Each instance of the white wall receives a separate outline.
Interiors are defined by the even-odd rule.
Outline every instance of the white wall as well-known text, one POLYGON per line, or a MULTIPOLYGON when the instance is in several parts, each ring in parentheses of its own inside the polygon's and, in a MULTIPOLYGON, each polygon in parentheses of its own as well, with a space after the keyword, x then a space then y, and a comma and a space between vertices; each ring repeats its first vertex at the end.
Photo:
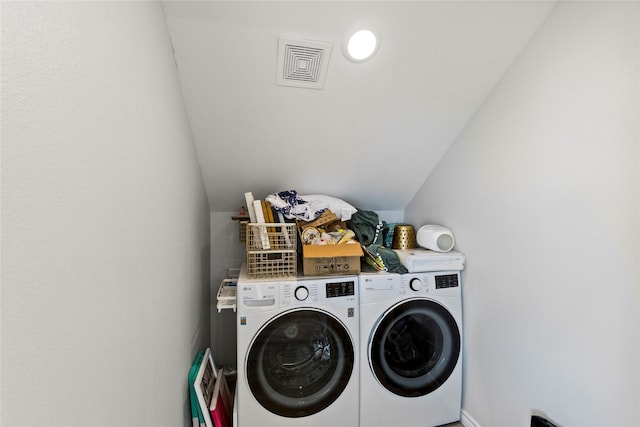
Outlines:
POLYGON ((177 426, 190 424, 186 376, 195 350, 209 342, 209 208, 178 83, 172 51, 161 6, 155 2, 2 2, 2 426, 41 425, 177 426))
MULTIPOLYGON (((245 242, 239 240, 239 222, 232 220, 232 216, 239 213, 235 212, 210 212, 211 236, 211 274, 212 280, 211 295, 216 296, 221 281, 224 277, 227 269, 240 267, 246 258, 245 242)), ((215 306, 216 302, 212 296, 211 337, 211 350, 216 363, 225 367, 236 367, 236 314, 231 310, 222 310, 218 313, 215 306)), ((239 201, 238 212, 243 203, 244 193, 238 195, 239 201)))
POLYGON ((531 411, 541 411, 563 426, 640 426, 639 273, 639 82, 640 24, 638 2, 560 2, 405 211, 406 222, 417 224, 437 223, 451 228, 457 240, 457 248, 468 256, 464 287, 465 362, 463 407, 470 420, 484 427, 529 425, 531 411))

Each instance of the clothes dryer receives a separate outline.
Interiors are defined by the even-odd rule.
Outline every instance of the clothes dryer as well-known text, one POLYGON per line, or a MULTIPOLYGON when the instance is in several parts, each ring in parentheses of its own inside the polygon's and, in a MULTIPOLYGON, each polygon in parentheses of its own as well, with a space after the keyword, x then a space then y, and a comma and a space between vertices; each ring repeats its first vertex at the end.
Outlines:
POLYGON ((311 278, 300 278, 292 280, 247 280, 242 270, 237 285, 237 392, 237 427, 327 427, 353 427, 359 424, 359 337, 358 276, 311 278))
POLYGON ((360 277, 361 386, 360 427, 386 427, 396 425, 406 427, 425 427, 436 426, 460 420, 462 384, 462 362, 461 358, 462 328, 461 278, 458 271, 401 274, 362 273, 360 277))

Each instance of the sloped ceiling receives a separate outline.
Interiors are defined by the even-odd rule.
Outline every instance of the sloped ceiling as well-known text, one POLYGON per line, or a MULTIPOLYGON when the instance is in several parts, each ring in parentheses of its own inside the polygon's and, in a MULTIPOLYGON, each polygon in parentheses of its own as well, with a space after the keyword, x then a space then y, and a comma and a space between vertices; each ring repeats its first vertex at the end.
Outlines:
POLYGON ((302 194, 324 194, 343 199, 364 210, 403 210, 446 151, 547 16, 555 2, 542 1, 255 1, 163 1, 183 92, 212 212, 236 211, 244 202, 244 193, 251 190, 257 199, 277 191, 293 189, 302 194), (279 35, 331 43, 333 45, 323 90, 276 86, 278 39, 279 35), (353 63, 344 57, 341 46, 348 31, 361 23, 375 26, 382 37, 378 53, 366 63, 353 63))

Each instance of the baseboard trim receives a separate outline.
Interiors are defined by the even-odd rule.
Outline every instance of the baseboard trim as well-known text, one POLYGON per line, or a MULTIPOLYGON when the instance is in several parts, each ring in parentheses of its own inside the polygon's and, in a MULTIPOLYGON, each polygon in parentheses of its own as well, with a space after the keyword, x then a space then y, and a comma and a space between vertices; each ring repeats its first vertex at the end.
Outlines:
POLYGON ((481 427, 479 423, 472 418, 465 410, 461 410, 461 417, 460 422, 466 427, 481 427))

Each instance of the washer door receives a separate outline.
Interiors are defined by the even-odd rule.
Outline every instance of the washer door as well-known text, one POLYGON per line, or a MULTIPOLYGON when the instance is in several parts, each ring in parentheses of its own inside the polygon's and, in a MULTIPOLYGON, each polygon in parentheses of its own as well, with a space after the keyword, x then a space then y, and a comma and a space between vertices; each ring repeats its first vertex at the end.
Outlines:
POLYGON ((437 389, 449 378, 457 363, 460 352, 460 333, 454 318, 442 305, 428 299, 411 299, 399 303, 392 307, 381 317, 371 333, 369 344, 369 359, 371 367, 378 381, 390 391, 400 396, 411 397, 423 396, 437 389))
POLYGON ((302 309, 286 312, 271 320, 261 328, 251 344, 246 361, 246 372, 249 388, 258 402, 270 412, 286 417, 303 417, 317 413, 332 404, 341 394, 349 382, 354 366, 354 349, 352 340, 347 329, 336 317, 324 311, 309 309, 302 309))

